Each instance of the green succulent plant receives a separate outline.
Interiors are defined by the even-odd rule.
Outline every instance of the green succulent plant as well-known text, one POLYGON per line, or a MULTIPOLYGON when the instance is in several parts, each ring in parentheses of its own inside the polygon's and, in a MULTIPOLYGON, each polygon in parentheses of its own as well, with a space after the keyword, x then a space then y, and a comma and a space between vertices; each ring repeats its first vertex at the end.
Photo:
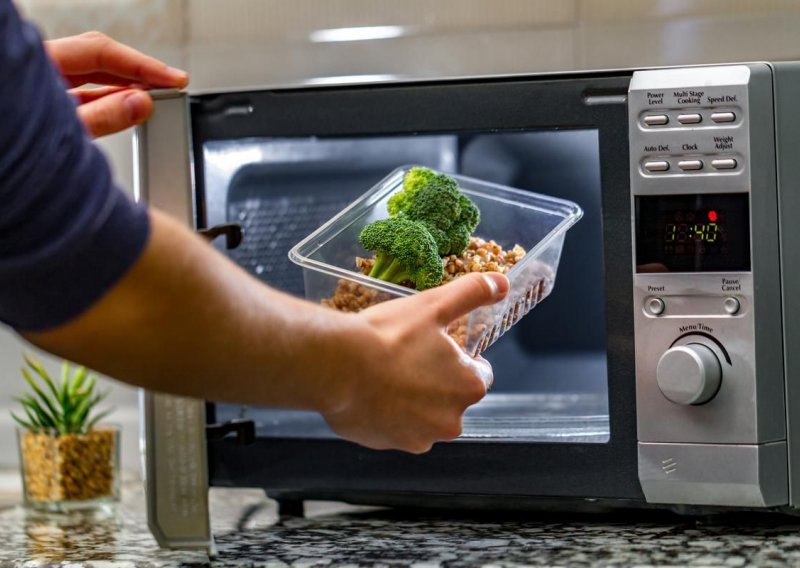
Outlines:
POLYGON ((25 356, 26 367, 22 367, 22 373, 33 392, 14 399, 21 404, 26 417, 22 418, 12 412, 11 417, 23 427, 32 432, 53 432, 57 435, 82 434, 89 432, 99 421, 110 413, 111 409, 95 412, 97 405, 107 396, 109 392, 95 392, 96 377, 89 374, 86 368, 81 366, 71 366, 69 362, 63 361, 60 380, 57 385, 39 361, 29 356, 25 356))

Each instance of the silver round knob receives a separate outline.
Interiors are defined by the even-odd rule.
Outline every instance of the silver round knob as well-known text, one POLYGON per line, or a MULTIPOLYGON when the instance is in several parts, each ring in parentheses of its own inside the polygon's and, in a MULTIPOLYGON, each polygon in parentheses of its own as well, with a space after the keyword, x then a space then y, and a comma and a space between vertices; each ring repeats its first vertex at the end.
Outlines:
POLYGON ((658 362, 656 376, 658 386, 666 398, 675 403, 686 405, 693 405, 705 403, 715 396, 720 386, 722 375, 721 367, 717 356, 710 348, 698 343, 672 347, 663 354, 658 362))

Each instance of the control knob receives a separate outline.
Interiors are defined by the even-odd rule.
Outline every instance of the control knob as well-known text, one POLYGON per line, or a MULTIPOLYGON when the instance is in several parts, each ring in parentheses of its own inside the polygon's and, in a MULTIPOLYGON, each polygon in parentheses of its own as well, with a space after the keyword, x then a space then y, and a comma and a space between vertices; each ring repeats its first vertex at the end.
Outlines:
POLYGON ((709 348, 699 343, 671 347, 661 357, 658 363, 656 373, 657 383, 661 391, 666 398, 675 403, 685 405, 696 405, 704 403, 712 399, 716 394, 720 386, 722 375, 721 366, 716 354, 709 348))

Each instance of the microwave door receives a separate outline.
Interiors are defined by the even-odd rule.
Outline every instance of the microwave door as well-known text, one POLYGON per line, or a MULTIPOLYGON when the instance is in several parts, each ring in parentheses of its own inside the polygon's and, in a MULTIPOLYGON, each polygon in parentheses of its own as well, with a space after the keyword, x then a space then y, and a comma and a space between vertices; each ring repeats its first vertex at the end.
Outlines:
POLYGON ((285 501, 322 498, 364 503, 432 503, 436 495, 495 506, 550 498, 643 502, 637 471, 631 308, 631 252, 626 93, 629 76, 556 79, 541 78, 341 87, 201 95, 192 98, 192 136, 198 219, 201 225, 241 224, 245 238, 229 257, 267 284, 301 297, 304 293, 303 273, 286 258, 289 249, 399 165, 418 164, 576 201, 586 215, 567 235, 554 293, 484 354, 495 370, 493 392, 465 414, 463 434, 457 441, 438 444, 424 456, 367 450, 338 438, 317 414, 209 402, 208 422, 252 421, 256 439, 249 445, 236 444, 236 436, 208 441, 210 484, 259 487, 285 501))

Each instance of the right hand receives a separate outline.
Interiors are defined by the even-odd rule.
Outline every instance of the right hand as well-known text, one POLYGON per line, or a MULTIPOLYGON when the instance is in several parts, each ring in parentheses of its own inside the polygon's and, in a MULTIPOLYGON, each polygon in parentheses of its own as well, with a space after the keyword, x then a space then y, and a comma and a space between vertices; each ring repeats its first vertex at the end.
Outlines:
POLYGON ((468 274, 450 283, 407 298, 382 303, 356 314, 360 329, 357 336, 355 359, 347 361, 349 387, 336 406, 322 413, 335 432, 348 439, 374 449, 398 449, 414 453, 427 452, 436 441, 453 439, 461 435, 463 411, 483 398, 492 381, 491 367, 485 359, 469 357, 445 332, 447 325, 478 307, 495 303, 505 297, 510 287, 507 278, 499 273, 468 274))

